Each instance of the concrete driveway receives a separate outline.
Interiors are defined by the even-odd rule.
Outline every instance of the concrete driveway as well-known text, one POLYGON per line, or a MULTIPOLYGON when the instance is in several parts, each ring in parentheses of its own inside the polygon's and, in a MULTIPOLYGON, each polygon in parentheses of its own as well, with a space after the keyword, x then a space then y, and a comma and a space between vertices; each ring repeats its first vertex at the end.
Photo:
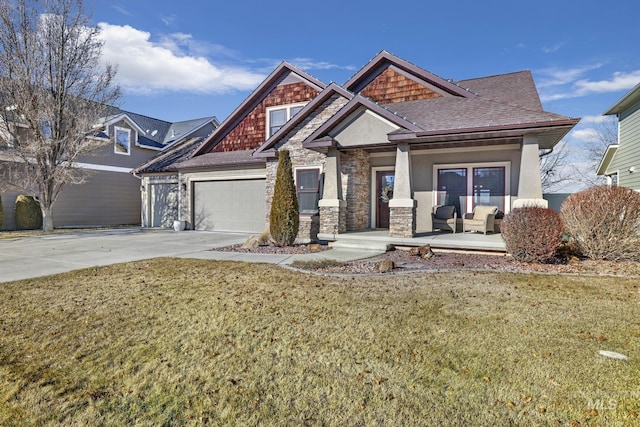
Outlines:
POLYGON ((49 235, 0 240, 0 282, 4 282, 64 272, 82 268, 160 257, 220 258, 221 254, 227 254, 231 257, 234 253, 214 253, 211 249, 246 241, 248 234, 230 233, 198 232, 194 231, 178 232, 170 230, 145 230, 137 228, 71 232, 49 235))

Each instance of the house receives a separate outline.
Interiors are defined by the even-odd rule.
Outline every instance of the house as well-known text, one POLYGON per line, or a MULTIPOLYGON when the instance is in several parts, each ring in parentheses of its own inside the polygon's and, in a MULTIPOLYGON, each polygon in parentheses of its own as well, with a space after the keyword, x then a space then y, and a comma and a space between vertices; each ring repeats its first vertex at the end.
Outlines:
MULTIPOLYGON (((552 148, 579 120, 543 111, 530 71, 458 81, 444 79, 383 50, 343 85, 323 83, 288 63, 282 63, 232 113, 210 137, 168 160, 171 150, 156 162, 152 161, 134 171, 142 177, 143 194, 175 192, 177 201, 174 209, 193 229, 260 232, 267 229, 277 166, 277 151, 290 151, 300 208, 299 241, 334 240, 337 234, 355 230, 388 229, 391 237, 408 237, 431 230, 431 213, 433 205, 444 204, 455 205, 459 215, 479 204, 497 205, 502 213, 523 205, 547 205, 542 196, 538 150, 552 148), (172 189, 151 190, 157 185, 169 185, 172 189)), ((143 205, 152 210, 159 203, 143 195, 143 205)))
POLYGON ((610 145, 605 152, 596 172, 598 176, 606 176, 609 184, 625 186, 640 191, 640 83, 639 83, 609 108, 603 115, 616 115, 618 119, 618 144, 610 145))
MULTIPOLYGON (((81 184, 69 184, 65 186, 56 203, 53 212, 54 227, 96 226, 140 224, 140 179, 131 173, 132 169, 182 140, 203 139, 214 131, 219 124, 215 117, 210 117, 173 123, 114 108, 93 130, 91 137, 105 143, 98 149, 78 159, 76 166, 88 172, 85 182, 81 184)), ((18 192, 6 192, 1 195, 5 213, 4 229, 15 229, 14 205, 18 192)), ((0 152, 0 167, 11 167, 10 158, 10 147, 4 147, 0 152)))

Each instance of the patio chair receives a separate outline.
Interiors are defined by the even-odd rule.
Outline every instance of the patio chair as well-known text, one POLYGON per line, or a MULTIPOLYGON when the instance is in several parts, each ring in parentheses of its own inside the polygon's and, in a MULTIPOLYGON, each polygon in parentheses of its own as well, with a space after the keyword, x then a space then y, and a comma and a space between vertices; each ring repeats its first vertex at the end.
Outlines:
POLYGON ((434 206, 431 216, 432 216, 432 231, 439 230, 447 230, 456 233, 457 217, 455 206, 434 206))
POLYGON ((486 235, 487 232, 494 232, 494 224, 495 216, 499 208, 495 206, 488 206, 476 205, 474 208, 472 213, 465 213, 463 220, 463 232, 471 231, 482 232, 486 235))

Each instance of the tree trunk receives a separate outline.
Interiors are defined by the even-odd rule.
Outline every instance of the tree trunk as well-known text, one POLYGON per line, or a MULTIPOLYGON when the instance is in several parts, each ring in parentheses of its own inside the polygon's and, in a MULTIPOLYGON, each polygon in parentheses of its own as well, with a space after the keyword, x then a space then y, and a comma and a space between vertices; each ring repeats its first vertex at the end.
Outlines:
POLYGON ((51 207, 49 207, 41 206, 42 214, 42 228, 44 232, 50 232, 54 230, 54 226, 53 222, 52 211, 51 207))

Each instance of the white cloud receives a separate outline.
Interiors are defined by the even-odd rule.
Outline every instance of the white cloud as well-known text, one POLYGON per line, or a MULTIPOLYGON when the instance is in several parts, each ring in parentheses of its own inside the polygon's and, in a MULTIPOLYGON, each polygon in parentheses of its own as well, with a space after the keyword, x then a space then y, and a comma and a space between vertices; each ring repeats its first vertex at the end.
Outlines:
POLYGON ((603 64, 593 64, 588 66, 566 69, 551 68, 537 71, 542 77, 537 85, 540 91, 540 96, 542 101, 551 101, 579 97, 591 94, 602 93, 607 93, 630 89, 640 82, 640 70, 628 72, 614 72, 609 79, 592 80, 584 76, 591 71, 601 68, 603 64))
POLYGON ((561 48, 565 43, 563 41, 562 43, 558 43, 552 46, 544 47, 542 49, 543 52, 546 53, 554 53, 560 50, 561 48))
POLYGON ((159 42, 152 42, 150 33, 139 30, 129 26, 122 26, 100 23, 101 36, 104 40, 103 57, 106 63, 118 65, 118 81, 125 90, 134 93, 144 94, 166 91, 206 93, 218 93, 233 90, 245 90, 254 89, 266 76, 245 67, 216 64, 202 54, 194 53, 193 50, 202 52, 204 48, 197 49, 190 35, 178 33, 164 38, 159 42))
POLYGON ((578 80, 574 85, 576 92, 580 95, 585 95, 591 93, 603 93, 614 92, 622 90, 628 90, 632 88, 640 82, 640 70, 636 70, 628 73, 616 72, 613 74, 612 78, 607 80, 591 81, 587 79, 578 80))
POLYGON ((316 70, 339 69, 349 70, 351 71, 355 70, 355 67, 350 65, 342 66, 322 61, 314 61, 309 58, 295 58, 288 61, 289 62, 302 70, 308 70, 312 69, 316 70))
POLYGON ((575 140, 582 142, 596 142, 601 139, 601 135, 599 131, 593 128, 584 128, 583 129, 579 129, 573 130, 570 134, 570 139, 575 140))

